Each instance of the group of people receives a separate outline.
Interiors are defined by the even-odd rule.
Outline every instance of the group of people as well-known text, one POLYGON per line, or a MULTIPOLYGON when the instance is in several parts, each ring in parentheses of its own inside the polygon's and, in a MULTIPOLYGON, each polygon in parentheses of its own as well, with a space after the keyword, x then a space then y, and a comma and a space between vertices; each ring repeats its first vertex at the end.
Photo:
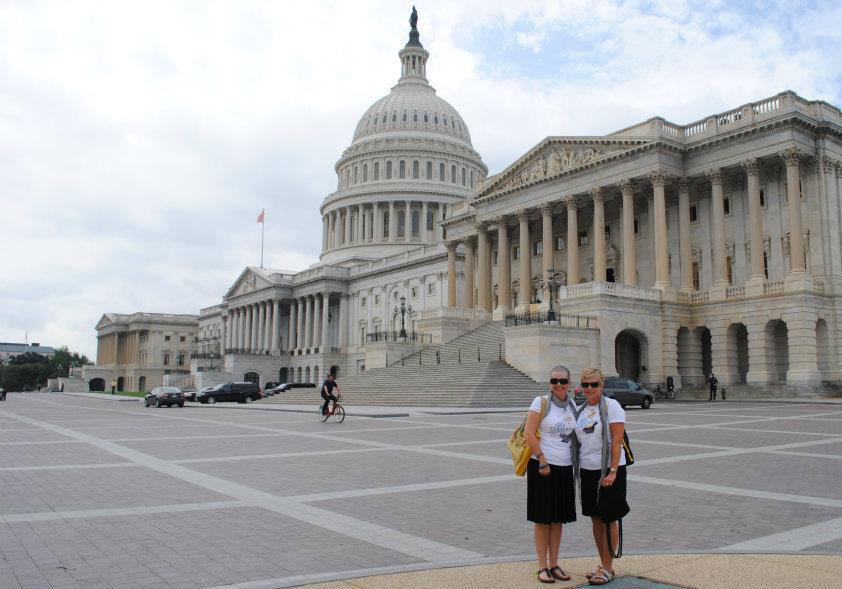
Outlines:
POLYGON ((604 373, 599 368, 587 368, 579 375, 586 402, 578 407, 569 392, 571 380, 569 368, 557 365, 550 373, 550 395, 535 397, 526 418, 525 439, 533 455, 527 465, 527 519, 534 524, 534 538, 539 566, 538 580, 544 583, 569 580, 571 576, 557 564, 563 525, 576 521, 575 486, 579 479, 582 515, 591 519, 593 535, 600 560, 600 564, 586 575, 591 585, 602 585, 614 580, 613 555, 617 554, 619 537, 618 522, 629 510, 626 500, 626 462, 624 441, 625 412, 618 402, 602 395, 605 382, 604 373))

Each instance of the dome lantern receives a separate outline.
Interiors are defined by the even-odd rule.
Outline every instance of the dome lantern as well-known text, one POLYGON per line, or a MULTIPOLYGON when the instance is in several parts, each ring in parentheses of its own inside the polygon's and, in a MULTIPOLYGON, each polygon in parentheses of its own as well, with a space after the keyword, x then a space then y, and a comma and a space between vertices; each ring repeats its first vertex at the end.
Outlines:
POLYGON ((404 48, 399 52, 399 56, 401 63, 401 77, 398 83, 405 83, 420 82, 428 85, 426 74, 426 64, 429 54, 424 48, 419 39, 419 32, 417 28, 417 12, 414 6, 409 20, 411 27, 409 35, 409 40, 404 48))

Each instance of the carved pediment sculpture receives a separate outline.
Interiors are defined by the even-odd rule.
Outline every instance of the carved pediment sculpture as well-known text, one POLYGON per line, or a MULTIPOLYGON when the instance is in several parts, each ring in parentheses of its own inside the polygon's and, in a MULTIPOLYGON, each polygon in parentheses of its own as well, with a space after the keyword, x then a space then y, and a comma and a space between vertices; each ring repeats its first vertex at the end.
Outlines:
POLYGON ((541 155, 524 163, 518 171, 504 184, 503 189, 511 188, 542 179, 591 162, 605 157, 606 153, 600 148, 590 147, 553 149, 545 156, 541 155))

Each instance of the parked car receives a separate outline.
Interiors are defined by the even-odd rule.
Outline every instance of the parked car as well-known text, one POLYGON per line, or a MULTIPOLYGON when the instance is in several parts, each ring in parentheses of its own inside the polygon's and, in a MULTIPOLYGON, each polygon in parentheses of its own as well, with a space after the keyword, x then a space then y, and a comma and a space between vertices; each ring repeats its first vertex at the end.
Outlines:
POLYGON ((196 391, 195 387, 191 386, 187 386, 183 387, 177 387, 185 396, 185 400, 190 400, 190 401, 194 400, 196 391))
POLYGON ((297 388, 316 388, 319 386, 314 383, 300 382, 302 383, 285 383, 279 384, 271 389, 267 389, 266 394, 270 396, 276 394, 281 393, 297 388))
POLYGON ((197 395, 201 392, 205 392, 209 391, 215 387, 213 386, 208 386, 203 388, 199 391, 194 390, 189 392, 182 389, 182 392, 185 392, 185 399, 192 402, 197 400, 197 395))
MULTIPOLYGON (((606 378, 605 385, 603 392, 604 396, 615 399, 624 408, 630 405, 638 405, 644 409, 648 409, 654 401, 654 397, 653 393, 643 387, 638 383, 633 380, 621 378, 606 378)), ((580 388, 576 387, 574 391, 574 396, 575 402, 580 403, 585 402, 585 397, 580 388)))
POLYGON ((146 407, 154 406, 161 407, 165 405, 169 407, 176 405, 183 408, 185 401, 185 395, 177 387, 156 387, 145 397, 144 402, 146 407))
POLYGON ((196 396, 196 400, 204 404, 214 404, 218 402, 228 402, 249 403, 259 399, 263 396, 261 391, 257 384, 246 382, 235 382, 233 383, 221 384, 214 387, 209 391, 200 391, 196 396))

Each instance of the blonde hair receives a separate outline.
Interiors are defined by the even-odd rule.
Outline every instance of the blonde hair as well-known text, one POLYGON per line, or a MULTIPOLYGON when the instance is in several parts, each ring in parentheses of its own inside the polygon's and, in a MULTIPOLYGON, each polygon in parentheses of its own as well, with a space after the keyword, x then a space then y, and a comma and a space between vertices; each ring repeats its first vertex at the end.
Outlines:
POLYGON ((589 367, 582 370, 581 375, 581 381, 586 381, 587 379, 591 379, 596 378, 602 386, 605 384, 605 378, 603 372, 599 368, 593 367, 589 367))

